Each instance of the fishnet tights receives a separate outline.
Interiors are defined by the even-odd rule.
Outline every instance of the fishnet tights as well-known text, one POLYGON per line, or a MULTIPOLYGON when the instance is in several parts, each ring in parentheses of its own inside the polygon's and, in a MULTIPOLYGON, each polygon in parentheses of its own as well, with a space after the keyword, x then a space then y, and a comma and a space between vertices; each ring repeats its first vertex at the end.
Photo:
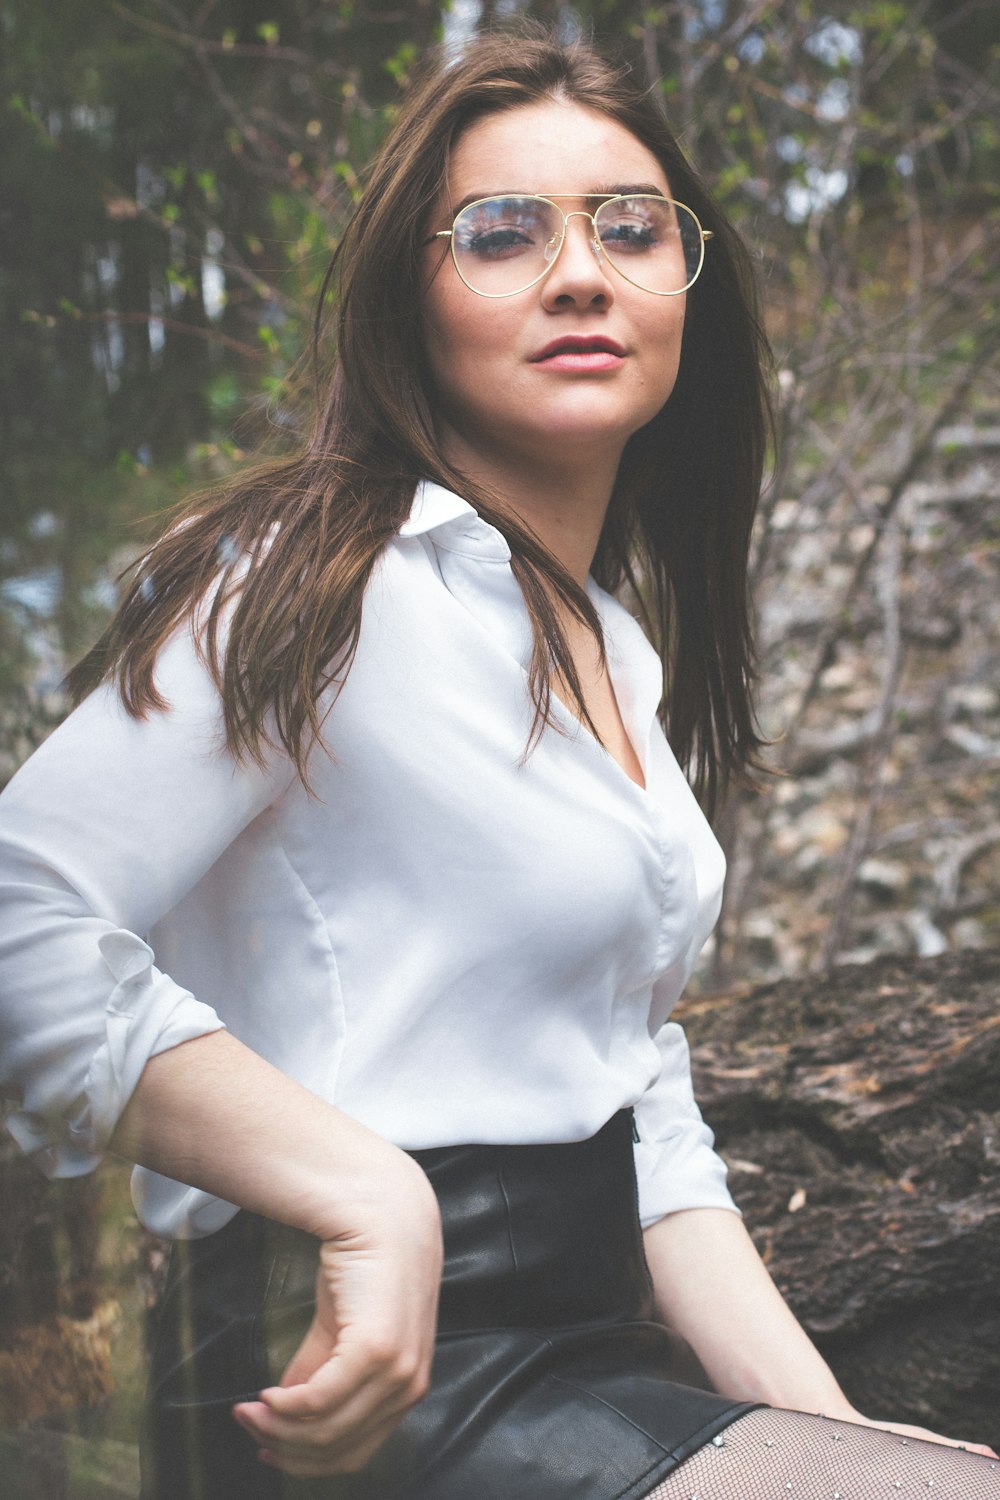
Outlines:
POLYGON ((689 1458, 649 1494, 645 1500, 915 1500, 1000 1500, 1000 1462, 977 1454, 861 1426, 785 1410, 763 1409, 746 1413, 689 1458))

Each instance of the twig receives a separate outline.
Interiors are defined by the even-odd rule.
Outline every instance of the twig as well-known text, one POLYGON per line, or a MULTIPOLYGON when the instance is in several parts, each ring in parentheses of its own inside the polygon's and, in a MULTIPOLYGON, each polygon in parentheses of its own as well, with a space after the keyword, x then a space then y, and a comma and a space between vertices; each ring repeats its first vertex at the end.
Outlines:
POLYGON ((877 590, 883 613, 885 662, 878 714, 878 727, 867 778, 867 794, 855 820, 841 866, 841 874, 832 914, 820 952, 819 969, 825 973, 833 966, 846 938, 859 869, 869 850, 875 818, 880 804, 885 768, 893 739, 892 726, 904 655, 900 617, 899 596, 902 567, 902 542, 898 524, 887 526, 877 582, 877 590))
POLYGON ((266 352, 261 347, 247 344, 213 328, 187 323, 158 314, 117 311, 112 309, 90 312, 77 309, 65 316, 65 321, 97 322, 107 324, 148 324, 156 323, 167 330, 207 341, 229 349, 251 359, 258 360, 266 357, 266 352))
POLYGON ((948 912, 957 905, 962 872, 965 866, 985 850, 1000 844, 1000 824, 993 824, 955 842, 938 868, 935 877, 939 907, 948 912))

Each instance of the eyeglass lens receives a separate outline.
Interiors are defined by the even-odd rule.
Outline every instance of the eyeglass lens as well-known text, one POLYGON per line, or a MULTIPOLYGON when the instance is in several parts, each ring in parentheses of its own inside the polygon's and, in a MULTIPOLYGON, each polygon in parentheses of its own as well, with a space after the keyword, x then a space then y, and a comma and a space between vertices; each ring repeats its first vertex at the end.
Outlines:
MULTIPOLYGON (((509 195, 480 200, 463 209, 453 225, 452 246, 457 270, 472 290, 487 296, 510 295, 535 283, 545 272, 561 248, 566 226, 561 210, 543 198, 509 195)), ((655 294, 668 295, 684 291, 698 275, 704 254, 701 228, 694 214, 682 204, 650 195, 637 195, 603 202, 594 215, 600 247, 614 267, 632 283, 655 294)))

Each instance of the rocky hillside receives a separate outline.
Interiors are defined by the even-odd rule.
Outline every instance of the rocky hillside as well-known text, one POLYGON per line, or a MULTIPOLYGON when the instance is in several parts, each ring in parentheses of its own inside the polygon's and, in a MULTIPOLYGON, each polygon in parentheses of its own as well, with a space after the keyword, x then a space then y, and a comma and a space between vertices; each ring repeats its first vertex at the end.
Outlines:
POLYGON ((707 984, 794 975, 892 952, 928 955, 1000 943, 1000 409, 1000 403, 936 431, 920 464, 901 459, 902 482, 844 491, 833 506, 813 504, 808 494, 778 502, 772 511, 772 561, 760 592, 763 720, 780 775, 731 810, 727 829, 731 866, 727 916, 707 984))

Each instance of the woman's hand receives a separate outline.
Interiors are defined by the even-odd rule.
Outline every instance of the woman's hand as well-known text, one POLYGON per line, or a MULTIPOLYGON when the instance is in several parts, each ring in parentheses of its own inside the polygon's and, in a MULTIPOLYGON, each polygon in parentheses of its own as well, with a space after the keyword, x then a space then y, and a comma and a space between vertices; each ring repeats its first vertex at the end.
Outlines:
POLYGON ((381 1201, 347 1209, 339 1204, 337 1218, 358 1224, 321 1244, 316 1310, 309 1331, 281 1378, 280 1386, 261 1391, 260 1400, 235 1406, 233 1414, 260 1448, 260 1459, 298 1477, 310 1477, 357 1470, 363 1466, 429 1386, 442 1260, 440 1220, 436 1200, 425 1175, 400 1152, 394 1181, 380 1181, 381 1201))
POLYGON ((991 1458, 998 1458, 997 1453, 987 1445, 951 1439, 919 1426, 889 1421, 883 1421, 866 1418, 849 1405, 846 1409, 824 1414, 857 1425, 883 1430, 904 1437, 909 1437, 962 1449, 991 1458))

